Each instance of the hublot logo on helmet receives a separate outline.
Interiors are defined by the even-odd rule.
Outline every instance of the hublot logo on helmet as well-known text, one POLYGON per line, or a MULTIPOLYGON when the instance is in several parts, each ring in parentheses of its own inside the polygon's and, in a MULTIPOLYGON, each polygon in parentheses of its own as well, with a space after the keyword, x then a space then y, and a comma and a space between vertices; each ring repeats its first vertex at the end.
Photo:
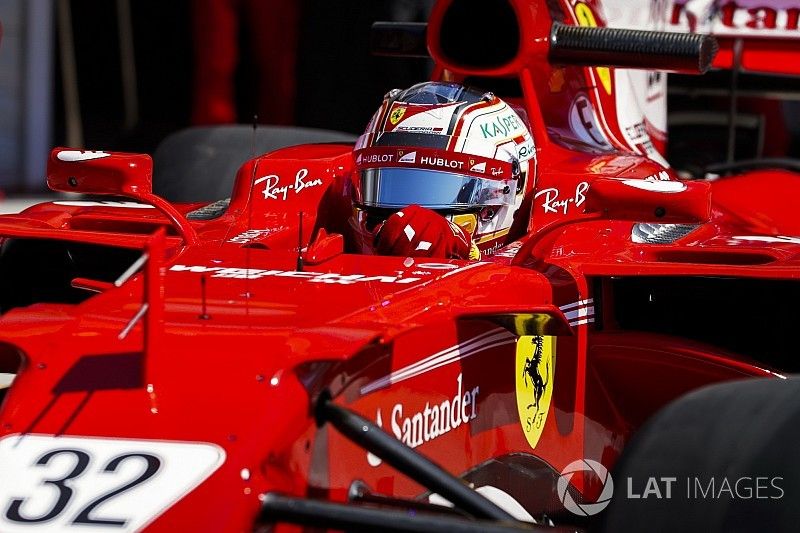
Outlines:
POLYGON ((423 156, 420 159, 420 164, 433 166, 450 168, 455 169, 461 169, 465 166, 463 161, 452 160, 439 157, 423 156))
POLYGON ((365 155, 361 160, 361 164, 384 163, 388 163, 393 162, 394 158, 394 154, 373 154, 371 155, 365 155))

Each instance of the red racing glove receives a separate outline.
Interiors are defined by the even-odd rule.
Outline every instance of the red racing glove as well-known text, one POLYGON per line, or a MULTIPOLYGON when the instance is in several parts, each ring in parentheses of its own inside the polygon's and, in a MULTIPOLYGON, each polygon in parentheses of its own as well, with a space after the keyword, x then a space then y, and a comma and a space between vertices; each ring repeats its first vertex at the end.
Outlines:
POLYGON ((415 205, 410 205, 389 217, 378 231, 375 242, 376 252, 381 255, 411 257, 432 257, 454 259, 469 259, 472 246, 470 237, 465 230, 432 210, 415 205))

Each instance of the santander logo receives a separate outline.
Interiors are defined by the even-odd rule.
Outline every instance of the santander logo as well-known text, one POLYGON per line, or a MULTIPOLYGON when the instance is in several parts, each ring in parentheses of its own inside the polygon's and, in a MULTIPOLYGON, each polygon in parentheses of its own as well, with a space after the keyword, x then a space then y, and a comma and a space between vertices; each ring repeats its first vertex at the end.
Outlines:
MULTIPOLYGON (((477 397, 481 388, 477 386, 463 391, 463 375, 459 374, 456 380, 455 392, 453 397, 440 403, 434 403, 426 402, 424 409, 414 412, 409 412, 402 403, 396 403, 391 410, 391 417, 390 421, 391 433, 398 439, 410 447, 415 448, 450 432, 462 425, 468 423, 477 417, 477 397)), ((381 459, 369 452, 366 458, 370 466, 377 467, 382 463, 381 459)), ((379 407, 376 414, 376 425, 383 428, 382 410, 379 407)))

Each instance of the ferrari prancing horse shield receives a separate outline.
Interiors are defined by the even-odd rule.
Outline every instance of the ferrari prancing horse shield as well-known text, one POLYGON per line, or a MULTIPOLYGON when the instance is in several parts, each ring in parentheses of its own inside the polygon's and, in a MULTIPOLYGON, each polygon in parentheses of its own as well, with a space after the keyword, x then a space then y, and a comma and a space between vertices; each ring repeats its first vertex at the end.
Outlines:
POLYGON ((406 109, 405 107, 396 107, 391 113, 389 118, 392 125, 396 125, 401 120, 405 113, 406 109))
POLYGON ((552 396, 554 381, 556 338, 551 336, 522 336, 517 340, 516 351, 516 397, 519 416, 523 431, 530 446, 535 448, 541 436, 548 414, 552 396))

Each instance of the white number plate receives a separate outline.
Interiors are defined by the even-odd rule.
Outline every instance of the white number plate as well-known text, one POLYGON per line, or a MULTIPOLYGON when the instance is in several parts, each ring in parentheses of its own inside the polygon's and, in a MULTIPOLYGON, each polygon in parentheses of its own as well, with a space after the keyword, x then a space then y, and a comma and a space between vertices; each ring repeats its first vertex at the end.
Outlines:
POLYGON ((76 532, 93 532, 111 531, 123 533, 138 531, 210 476, 225 460, 225 451, 214 444, 83 437, 60 437, 41 435, 11 435, 0 439, 0 529, 3 533, 59 531, 76 532))

